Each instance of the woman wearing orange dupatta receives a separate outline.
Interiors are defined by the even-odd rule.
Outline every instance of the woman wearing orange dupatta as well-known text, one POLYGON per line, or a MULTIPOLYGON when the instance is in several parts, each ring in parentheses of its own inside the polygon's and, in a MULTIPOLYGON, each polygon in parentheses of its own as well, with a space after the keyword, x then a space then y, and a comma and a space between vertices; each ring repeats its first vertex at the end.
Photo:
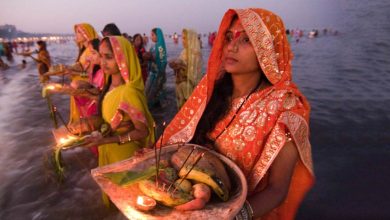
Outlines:
POLYGON ((207 73, 196 88, 191 96, 165 130, 163 139, 165 144, 190 142, 210 147, 233 160, 242 170, 247 179, 248 187, 248 197, 243 208, 238 214, 237 219, 294 219, 299 206, 305 195, 314 183, 314 176, 309 138, 309 121, 310 107, 306 99, 291 80, 291 67, 292 53, 285 34, 285 29, 281 19, 273 13, 263 9, 231 9, 226 12, 222 20, 209 60, 207 73))

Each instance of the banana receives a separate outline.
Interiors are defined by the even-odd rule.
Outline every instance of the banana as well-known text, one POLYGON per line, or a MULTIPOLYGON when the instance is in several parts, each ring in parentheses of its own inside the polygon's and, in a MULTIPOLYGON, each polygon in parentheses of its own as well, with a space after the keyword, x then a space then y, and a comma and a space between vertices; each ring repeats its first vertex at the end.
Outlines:
POLYGON ((179 177, 194 180, 205 184, 211 187, 216 194, 224 201, 227 201, 229 198, 229 192, 231 188, 231 185, 229 177, 223 164, 218 157, 207 151, 200 149, 194 149, 190 146, 182 146, 177 152, 172 155, 171 160, 172 165, 178 170, 180 169, 179 173, 179 177), (201 158, 193 169, 192 167, 195 161, 199 154, 204 153, 205 153, 202 159, 201 158), (183 168, 182 167, 185 160, 186 162, 183 168), (191 170, 190 174, 188 172, 191 170))
MULTIPOLYGON (((216 194, 224 201, 227 201, 229 198, 229 190, 222 180, 214 173, 207 170, 202 169, 198 167, 194 167, 191 171, 187 176, 186 179, 189 179, 197 181, 205 184, 211 187, 216 194)), ((179 174, 180 177, 184 177, 188 172, 191 167, 192 166, 187 166, 183 168, 182 168, 179 174)))
POLYGON ((194 199, 192 195, 188 193, 186 193, 180 190, 173 191, 167 192, 165 188, 165 187, 158 186, 157 187, 155 182, 151 180, 142 180, 138 182, 139 189, 146 195, 167 206, 172 207, 186 203, 194 199))

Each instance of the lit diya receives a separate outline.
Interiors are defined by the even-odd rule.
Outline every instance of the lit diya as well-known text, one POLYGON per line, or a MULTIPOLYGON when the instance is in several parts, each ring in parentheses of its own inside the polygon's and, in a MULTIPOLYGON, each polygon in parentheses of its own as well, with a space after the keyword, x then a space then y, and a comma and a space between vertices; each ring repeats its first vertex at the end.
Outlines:
POLYGON ((56 91, 61 89, 64 87, 60 84, 56 83, 51 83, 47 84, 43 87, 42 92, 42 97, 44 98, 46 97, 48 92, 51 91, 56 91))
POLYGON ((138 210, 147 211, 152 210, 157 205, 156 200, 147 196, 139 195, 137 198, 136 204, 135 206, 138 210))
POLYGON ((56 144, 53 148, 52 161, 54 168, 58 176, 59 181, 62 181, 64 177, 64 166, 62 162, 62 158, 61 154, 62 150, 73 148, 85 145, 88 137, 95 136, 99 136, 103 137, 109 134, 110 130, 109 125, 104 123, 100 126, 100 130, 91 132, 92 133, 82 136, 78 136, 71 134, 66 126, 62 126, 56 129, 53 129, 52 132, 56 140, 56 144))

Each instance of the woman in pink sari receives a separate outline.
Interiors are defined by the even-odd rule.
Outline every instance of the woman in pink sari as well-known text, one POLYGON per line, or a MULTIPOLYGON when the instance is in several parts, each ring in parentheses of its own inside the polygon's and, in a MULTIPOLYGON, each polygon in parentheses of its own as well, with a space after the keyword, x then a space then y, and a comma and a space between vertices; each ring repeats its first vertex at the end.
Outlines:
POLYGON ((71 83, 71 87, 67 89, 74 97, 77 109, 79 113, 80 121, 72 124, 70 127, 76 132, 83 132, 85 128, 89 131, 96 129, 94 123, 95 118, 98 117, 98 110, 97 101, 99 97, 100 93, 104 86, 105 78, 104 74, 100 66, 100 61, 99 46, 100 42, 99 39, 94 39, 89 42, 87 47, 89 51, 89 56, 87 62, 86 69, 87 77, 88 81, 75 81, 71 83))
MULTIPOLYGON (((99 128, 100 125, 103 121, 98 111, 98 100, 105 83, 105 76, 100 66, 100 60, 99 47, 100 43, 99 39, 93 39, 87 44, 87 48, 89 52, 89 55, 86 64, 87 81, 72 81, 71 86, 64 86, 63 92, 68 93, 73 96, 76 108, 80 119, 68 125, 68 127, 72 133, 78 134, 83 133, 88 133, 99 128)), ((97 155, 98 153, 97 147, 90 147, 91 151, 97 155)))
POLYGON ((284 26, 280 17, 269 11, 262 9, 231 9, 226 12, 223 18, 210 55, 207 72, 188 100, 165 130, 162 144, 167 144, 189 142, 209 147, 228 157, 240 167, 246 177, 248 185, 248 196, 244 206, 238 215, 236 219, 294 219, 296 213, 302 200, 314 183, 314 176, 309 138, 309 121, 310 107, 306 99, 292 81, 292 72, 291 67, 292 53, 286 37, 284 26))

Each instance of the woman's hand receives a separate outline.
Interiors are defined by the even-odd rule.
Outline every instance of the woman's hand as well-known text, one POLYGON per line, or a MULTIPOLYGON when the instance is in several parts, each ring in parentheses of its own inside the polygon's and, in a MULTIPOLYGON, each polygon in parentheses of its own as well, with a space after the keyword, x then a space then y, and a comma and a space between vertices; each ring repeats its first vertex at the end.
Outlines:
POLYGON ((81 119, 81 120, 73 122, 74 123, 68 124, 68 128, 71 133, 75 135, 77 135, 85 133, 89 133, 94 130, 95 125, 89 123, 88 119, 81 119))
POLYGON ((90 136, 85 139, 85 143, 84 147, 92 147, 101 145, 105 144, 110 143, 108 139, 109 138, 104 138, 100 132, 96 131, 93 131, 90 136))

